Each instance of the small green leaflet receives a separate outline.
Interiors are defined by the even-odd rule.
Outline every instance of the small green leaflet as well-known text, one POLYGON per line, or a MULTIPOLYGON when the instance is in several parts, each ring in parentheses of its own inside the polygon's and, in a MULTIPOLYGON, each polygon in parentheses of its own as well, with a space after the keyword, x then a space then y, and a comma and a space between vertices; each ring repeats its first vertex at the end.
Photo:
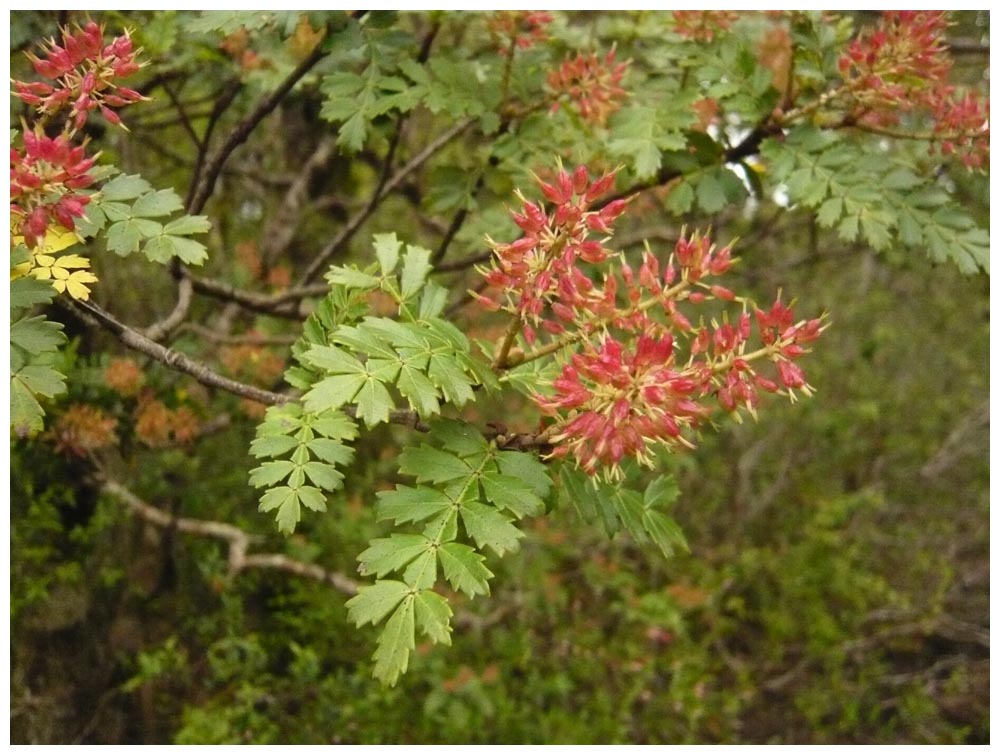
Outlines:
POLYGON ((299 404, 290 403, 269 408, 264 421, 258 426, 257 435, 250 448, 250 453, 257 458, 269 459, 250 471, 250 483, 255 487, 268 487, 260 499, 259 511, 274 512, 279 530, 290 535, 301 518, 302 507, 319 512, 326 511, 326 494, 343 487, 344 474, 336 467, 347 465, 353 458, 354 449, 342 442, 352 440, 357 434, 357 425, 340 412, 331 410, 315 413, 304 411, 299 404))

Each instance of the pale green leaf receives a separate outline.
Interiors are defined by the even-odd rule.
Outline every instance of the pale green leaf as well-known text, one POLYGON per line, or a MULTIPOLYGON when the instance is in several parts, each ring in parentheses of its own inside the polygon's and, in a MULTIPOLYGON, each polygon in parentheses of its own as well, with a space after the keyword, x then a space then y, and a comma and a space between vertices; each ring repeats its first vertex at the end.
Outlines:
POLYGON ((479 548, 489 547, 499 555, 518 549, 518 539, 524 536, 507 518, 492 507, 470 501, 462 504, 460 511, 462 522, 468 534, 476 543, 479 548))
POLYGON ((316 383, 310 391, 303 395, 302 400, 307 411, 320 411, 328 409, 334 409, 352 401, 361 389, 368 381, 364 374, 343 374, 330 376, 316 383))
POLYGON ((402 244, 397 238, 395 233, 387 234, 374 234, 374 247, 381 271, 383 276, 388 276, 394 271, 398 263, 402 244))
POLYGON ((404 256, 402 272, 400 278, 401 292, 404 299, 408 299, 420 290, 423 286, 428 274, 432 269, 430 262, 431 252, 424 248, 408 245, 404 256))
POLYGON ((391 612, 405 597, 411 593, 411 588, 403 582, 391 580, 379 580, 373 585, 360 588, 357 595, 346 602, 349 618, 358 628, 368 623, 376 624, 391 612))
POLYGON ((422 487, 412 488, 399 484, 394 490, 377 492, 376 514, 379 520, 392 520, 398 524, 421 521, 449 510, 453 505, 451 500, 441 491, 432 488, 422 487))
POLYGON ((391 572, 396 571, 404 567, 420 555, 433 549, 433 543, 423 535, 403 534, 392 534, 389 538, 381 538, 371 541, 369 547, 358 556, 359 565, 359 573, 366 576, 373 574, 380 578, 391 572))
POLYGON ((378 647, 372 658, 375 660, 374 676, 387 685, 394 686, 398 680, 399 676, 407 670, 410 651, 413 649, 415 632, 414 619, 414 600, 412 595, 408 595, 387 622, 385 627, 378 640, 378 647))
POLYGON ((262 487, 272 485, 288 476, 295 467, 293 462, 286 460, 266 462, 254 469, 250 473, 250 484, 255 487, 262 487))
POLYGON ((450 619, 452 615, 452 611, 446 599, 430 590, 423 590, 416 594, 414 599, 416 625, 424 635, 436 643, 447 645, 451 645, 451 632, 450 619))
POLYGON ((414 476, 418 482, 429 482, 439 483, 469 477, 473 471, 467 462, 452 454, 422 444, 419 448, 409 447, 404 450, 399 459, 399 467, 401 472, 414 476))
POLYGON ((466 593, 470 598, 478 594, 488 595, 490 591, 488 581, 494 575, 484 565, 485 558, 471 547, 460 543, 450 542, 441 546, 438 550, 438 555, 445 577, 455 590, 466 593))

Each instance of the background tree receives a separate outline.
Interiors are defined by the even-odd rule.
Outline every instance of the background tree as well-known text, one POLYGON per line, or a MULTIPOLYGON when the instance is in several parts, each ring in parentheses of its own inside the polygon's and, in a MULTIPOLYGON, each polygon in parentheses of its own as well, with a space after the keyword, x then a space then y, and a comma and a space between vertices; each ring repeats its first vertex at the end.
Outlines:
POLYGON ((987 437, 988 105, 980 98, 988 15, 903 12, 853 17, 811 12, 748 14, 709 12, 583 14, 325 12, 12 14, 12 370, 12 725, 16 741, 514 741, 985 741, 988 655, 987 437))

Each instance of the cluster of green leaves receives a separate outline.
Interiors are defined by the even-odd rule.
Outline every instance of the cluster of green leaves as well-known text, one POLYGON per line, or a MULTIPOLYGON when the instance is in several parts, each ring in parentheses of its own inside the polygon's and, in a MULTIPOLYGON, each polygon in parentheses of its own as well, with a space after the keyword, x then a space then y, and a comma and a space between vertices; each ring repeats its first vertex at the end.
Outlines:
POLYGON ((790 131, 783 140, 767 140, 762 146, 762 154, 768 161, 772 180, 784 186, 791 201, 816 210, 817 221, 821 227, 835 228, 841 240, 852 242, 861 237, 875 250, 885 250, 896 240, 908 246, 924 247, 935 261, 951 260, 966 274, 989 269, 989 234, 975 223, 939 182, 920 175, 920 167, 900 151, 891 160, 879 153, 881 146, 847 138, 845 132, 825 130, 812 126, 803 126, 790 131))
MULTIPOLYGON (((641 493, 625 484, 613 484, 591 477, 569 465, 563 465, 560 471, 561 490, 564 499, 573 506, 582 519, 589 521, 600 520, 610 538, 624 529, 638 544, 654 543, 666 557, 671 558, 679 551, 688 551, 688 546, 680 526, 666 513, 679 495, 677 484, 672 475, 661 475, 652 480, 641 493)), ((632 468, 630 478, 639 470, 632 468)))
POLYGON ((255 456, 275 459, 292 451, 291 459, 271 461, 252 471, 251 481, 260 488, 288 477, 288 484, 267 491, 261 499, 261 511, 276 510, 280 530, 291 533, 300 518, 300 504, 317 511, 326 509, 320 491, 339 489, 342 475, 335 467, 351 461, 346 446, 317 453, 314 431, 337 443, 357 437, 357 424, 343 413, 345 406, 370 428, 390 420, 397 408, 396 392, 416 416, 425 418, 439 414, 443 402, 460 407, 474 398, 474 386, 494 387, 495 381, 486 364, 472 355, 467 337, 440 316, 447 299, 447 290, 428 281, 430 251, 409 244, 405 250, 394 234, 375 236, 376 263, 364 270, 352 267, 333 267, 327 277, 332 289, 319 310, 310 318, 293 352, 299 364, 288 371, 287 378, 292 385, 305 391, 299 404, 270 409, 251 451, 255 456), (363 316, 365 299, 377 291, 392 298, 398 308, 398 318, 363 316), (318 486, 304 485, 306 475, 318 486))
POLYGON ((342 441, 352 441, 357 435, 357 424, 341 412, 330 410, 317 413, 305 412, 296 402, 269 408, 264 421, 258 426, 256 438, 250 448, 250 454, 259 459, 270 459, 251 471, 250 482, 254 487, 268 487, 260 501, 260 511, 265 512, 275 511, 278 530, 287 533, 293 532, 301 517, 301 506, 320 512, 326 511, 325 493, 340 489, 345 475, 337 468, 350 464, 355 450, 342 441))
POLYGON ((331 42, 334 56, 342 63, 335 72, 324 77, 320 89, 325 98, 321 116, 339 127, 338 143, 347 152, 358 152, 368 139, 373 121, 391 112, 403 114, 422 104, 433 114, 445 114, 452 118, 478 117, 484 134, 494 134, 501 122, 496 110, 502 99, 495 55, 490 63, 466 57, 467 51, 455 48, 440 52, 428 61, 418 62, 415 38, 397 28, 385 28, 381 22, 388 19, 383 16, 361 23, 350 21, 331 42))
POLYGON ((348 603, 350 618, 359 626, 387 619, 374 656, 376 677, 392 686, 406 669, 418 629, 434 643, 450 644, 450 607, 447 600, 433 589, 438 581, 438 565, 452 590, 471 596, 489 594, 489 579, 494 575, 484 564, 486 547, 499 556, 517 549, 522 533, 512 521, 543 513, 551 484, 546 468, 532 454, 500 450, 468 423, 442 419, 436 421, 429 435, 430 443, 407 449, 400 455, 400 472, 416 478, 416 488, 398 484, 394 490, 378 493, 377 518, 399 524, 424 524, 420 534, 395 533, 387 538, 376 539, 359 557, 361 573, 378 577, 374 585, 362 588, 348 603), (383 579, 393 572, 401 572, 401 579, 383 579))
MULTIPOLYGON (((30 316, 30 311, 36 306, 49 303, 57 292, 49 283, 29 276, 12 280, 10 284, 10 309, 11 315, 10 338, 10 425, 19 436, 32 435, 42 430, 44 413, 38 397, 52 398, 66 391, 65 376, 56 367, 59 357, 59 347, 67 341, 61 324, 50 320, 43 315, 30 316)), ((30 260, 30 253, 23 244, 13 249, 11 259, 12 267, 30 260)))
POLYGON ((91 200, 85 210, 85 217, 78 221, 78 230, 85 238, 102 233, 108 250, 123 258, 139 250, 151 261, 165 264, 175 257, 187 264, 201 265, 207 257, 205 245, 189 236, 206 232, 212 227, 207 217, 184 214, 166 223, 156 220, 183 211, 182 201, 172 189, 155 190, 146 180, 137 175, 118 175, 103 185, 101 190, 91 195, 91 200))

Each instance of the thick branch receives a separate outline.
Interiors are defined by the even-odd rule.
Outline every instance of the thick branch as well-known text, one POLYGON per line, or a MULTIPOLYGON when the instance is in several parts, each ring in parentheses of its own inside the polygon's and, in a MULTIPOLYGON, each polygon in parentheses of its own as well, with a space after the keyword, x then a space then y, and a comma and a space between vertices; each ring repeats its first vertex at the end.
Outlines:
POLYGON ((222 540, 228 544, 229 577, 234 577, 242 571, 252 568, 275 569, 325 583, 350 596, 357 594, 358 585, 345 575, 327 570, 315 564, 299 561, 283 554, 275 553, 249 554, 248 550, 252 544, 259 542, 260 538, 227 523, 174 516, 144 501, 123 485, 111 479, 104 479, 102 483, 103 490, 121 502, 131 511, 145 521, 157 527, 222 540))

